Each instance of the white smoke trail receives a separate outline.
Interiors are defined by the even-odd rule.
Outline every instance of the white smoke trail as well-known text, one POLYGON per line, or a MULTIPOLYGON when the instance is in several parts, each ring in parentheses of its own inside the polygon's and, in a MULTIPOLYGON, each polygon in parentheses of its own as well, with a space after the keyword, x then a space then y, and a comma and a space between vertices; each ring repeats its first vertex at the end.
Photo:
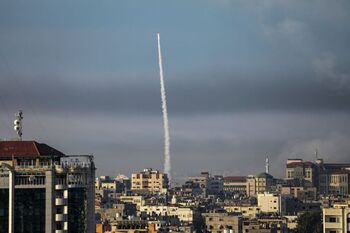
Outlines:
POLYGON ((171 179, 171 172, 170 151, 170 147, 169 126, 168 119, 167 106, 166 95, 164 81, 163 72, 162 59, 161 52, 160 39, 160 35, 161 34, 157 33, 158 45, 158 56, 159 60, 160 80, 160 88, 161 94, 162 108, 163 116, 164 136, 164 154, 165 158, 164 163, 164 174, 165 172, 168 176, 170 182, 171 179))

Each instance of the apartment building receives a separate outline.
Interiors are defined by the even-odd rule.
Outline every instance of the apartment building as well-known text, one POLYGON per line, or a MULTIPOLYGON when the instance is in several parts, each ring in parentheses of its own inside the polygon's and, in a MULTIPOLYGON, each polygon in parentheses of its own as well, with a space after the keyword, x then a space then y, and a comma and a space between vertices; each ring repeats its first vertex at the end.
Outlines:
POLYGON ((83 155, 81 156, 69 156, 45 144, 34 141, 0 141, 0 221, 1 225, 0 230, 1 233, 66 233, 74 232, 91 233, 95 231, 94 216, 94 186, 95 168, 92 156, 83 155))
POLYGON ((288 159, 286 164, 285 177, 287 179, 295 179, 304 180, 308 182, 308 186, 313 186, 317 187, 318 183, 318 170, 315 164, 311 162, 305 161, 301 159, 288 159))
POLYGON ((334 204, 333 207, 329 208, 323 208, 323 233, 345 233, 350 232, 350 203, 341 203, 339 204, 334 204))
POLYGON ((247 178, 246 188, 246 192, 248 196, 257 196, 257 194, 267 192, 272 191, 272 190, 274 183, 274 177, 267 173, 261 173, 258 175, 249 175, 247 178))
POLYGON ((286 202, 284 196, 279 194, 265 193, 261 193, 263 194, 257 194, 257 197, 258 205, 260 208, 261 212, 270 213, 275 213, 280 214, 285 213, 286 207, 286 202))
POLYGON ((167 174, 165 174, 157 170, 154 170, 151 168, 147 169, 144 169, 144 171, 132 174, 131 189, 132 191, 139 192, 161 193, 166 193, 168 188, 168 178, 167 174))
POLYGON ((238 193, 242 193, 242 194, 246 193, 247 179, 247 177, 243 176, 231 176, 227 177, 224 177, 223 182, 223 188, 225 192, 238 193))

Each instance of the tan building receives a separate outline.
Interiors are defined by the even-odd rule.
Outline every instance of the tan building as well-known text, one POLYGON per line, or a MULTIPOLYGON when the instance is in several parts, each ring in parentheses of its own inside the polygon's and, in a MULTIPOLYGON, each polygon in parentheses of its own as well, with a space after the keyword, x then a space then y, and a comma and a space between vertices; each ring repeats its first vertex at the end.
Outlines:
POLYGON ((163 216, 177 216, 180 221, 189 223, 193 223, 195 219, 196 215, 195 211, 191 208, 182 207, 170 206, 153 206, 149 205, 147 206, 143 206, 140 208, 140 212, 143 212, 150 216, 153 214, 155 214, 163 216))
POLYGON ((274 183, 274 178, 270 174, 264 173, 262 173, 258 175, 250 175, 247 177, 246 190, 248 196, 257 196, 257 194, 267 192, 272 191, 272 190, 274 183))
POLYGON ((132 174, 132 182, 131 187, 132 191, 148 192, 155 193, 165 193, 167 192, 168 184, 168 178, 167 174, 162 173, 157 170, 150 169, 146 169, 142 172, 132 174))
POLYGON ((286 208, 285 205, 285 200, 282 195, 278 194, 266 193, 262 193, 264 194, 259 194, 257 195, 258 207, 259 205, 261 211, 267 213, 275 213, 279 214, 284 213, 286 208))
POLYGON ((206 230, 212 233, 235 232, 239 232, 238 233, 242 232, 242 216, 225 213, 206 213, 201 215, 204 217, 206 230))
POLYGON ((143 196, 142 196, 120 196, 119 199, 121 202, 126 203, 135 204, 137 209, 137 210, 141 209, 139 208, 145 204, 145 201, 143 196))
POLYGON ((257 219, 245 220, 243 223, 243 231, 241 232, 248 233, 286 233, 290 232, 288 229, 287 224, 288 220, 286 218, 276 217, 262 217, 257 219))
POLYGON ((286 195, 290 195, 301 200, 316 200, 317 196, 317 191, 316 187, 300 187, 302 186, 296 187, 283 187, 283 186, 278 189, 279 193, 286 195))
POLYGON ((349 203, 347 204, 334 204, 334 208, 323 208, 323 233, 345 233, 350 232, 350 205, 349 203))
POLYGON ((247 177, 243 176, 230 176, 228 177, 224 177, 223 182, 223 188, 225 192, 242 193, 246 193, 247 179, 247 177))
POLYGON ((333 171, 325 174, 321 174, 320 177, 320 186, 325 193, 330 194, 336 195, 340 195, 344 196, 349 194, 350 178, 350 171, 348 170, 339 170, 337 171, 333 171))
POLYGON ((259 207, 256 205, 228 205, 223 208, 229 213, 238 213, 244 216, 245 217, 249 218, 253 218, 257 217, 257 216, 260 212, 260 207, 259 207))
POLYGON ((312 162, 304 161, 301 159, 288 159, 286 165, 285 178, 288 179, 296 179, 303 180, 307 181, 310 186, 318 187, 318 174, 316 165, 312 162))

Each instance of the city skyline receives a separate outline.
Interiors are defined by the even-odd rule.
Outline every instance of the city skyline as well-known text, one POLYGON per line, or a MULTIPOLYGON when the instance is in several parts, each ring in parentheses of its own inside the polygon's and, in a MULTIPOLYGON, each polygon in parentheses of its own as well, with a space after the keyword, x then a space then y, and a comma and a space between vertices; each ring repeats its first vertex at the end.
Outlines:
POLYGON ((79 153, 94 154, 98 174, 130 173, 148 166, 163 170, 163 133, 159 94, 156 33, 162 34, 162 53, 167 84, 168 104, 172 143, 172 168, 174 177, 188 176, 201 171, 231 175, 259 173, 265 170, 265 157, 270 157, 271 173, 277 177, 282 176, 284 162, 292 156, 314 161, 315 149, 326 162, 345 162, 350 153, 349 99, 350 95, 350 58, 347 52, 350 30, 348 26, 350 4, 346 1, 338 1, 331 4, 324 0, 307 2, 279 1, 211 1, 169 1, 125 2, 109 1, 98 3, 77 1, 43 2, 38 1, 22 2, 1 1, 0 6, 0 92, 0 138, 15 138, 11 125, 18 109, 24 110, 23 138, 47 143, 70 154, 79 153))

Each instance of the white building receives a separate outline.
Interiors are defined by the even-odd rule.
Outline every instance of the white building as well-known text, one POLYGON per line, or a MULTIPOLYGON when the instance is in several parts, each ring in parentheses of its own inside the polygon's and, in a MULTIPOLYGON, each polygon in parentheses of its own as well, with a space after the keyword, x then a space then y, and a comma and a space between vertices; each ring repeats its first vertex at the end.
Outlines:
POLYGON ((350 232, 350 205, 349 203, 347 204, 334 204, 334 207, 330 208, 323 208, 323 232, 326 233, 345 233, 350 232))
POLYGON ((172 206, 153 206, 147 205, 149 206, 141 206, 140 211, 140 212, 144 212, 148 215, 157 214, 157 215, 166 216, 176 216, 178 217, 180 221, 188 222, 189 223, 193 223, 195 213, 193 209, 189 208, 180 207, 172 206))

